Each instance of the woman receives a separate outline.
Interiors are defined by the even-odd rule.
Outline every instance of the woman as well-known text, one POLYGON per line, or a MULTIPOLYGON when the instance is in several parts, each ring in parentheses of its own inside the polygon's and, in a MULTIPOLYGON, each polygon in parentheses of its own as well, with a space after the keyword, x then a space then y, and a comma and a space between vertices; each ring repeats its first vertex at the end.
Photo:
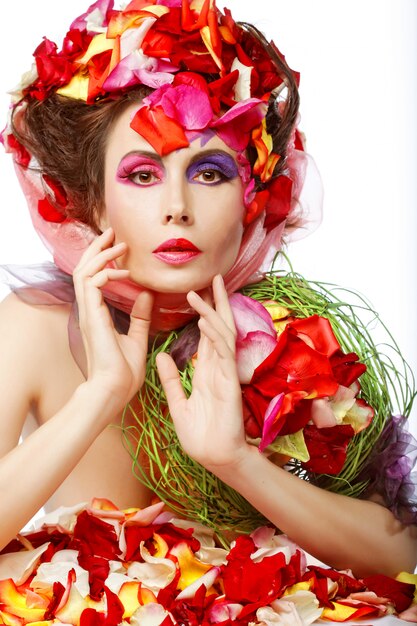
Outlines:
POLYGON ((47 39, 35 52, 38 76, 26 79, 3 140, 14 154, 36 226, 53 250, 57 266, 73 276, 77 307, 72 306, 71 288, 59 277, 64 297, 47 287, 48 297, 24 292, 5 301, 2 315, 9 332, 4 346, 5 364, 13 356, 16 367, 12 386, 5 375, 1 377, 6 419, 3 423, 1 473, 4 510, 9 512, 2 528, 1 542, 4 546, 41 506, 70 505, 102 494, 122 508, 148 505, 151 496, 130 474, 130 461, 123 452, 119 432, 108 426, 120 423, 120 413, 143 385, 149 335, 180 326, 197 314, 201 336, 190 398, 185 397, 174 361, 166 354, 158 354, 157 365, 181 446, 188 455, 244 497, 269 520, 314 555, 338 568, 349 566, 361 577, 378 571, 391 575, 415 567, 416 528, 402 526, 387 509, 374 502, 349 498, 319 489, 273 464, 246 440, 242 412, 242 396, 235 358, 236 329, 224 282, 229 292, 245 284, 279 245, 284 227, 295 226, 301 183, 301 140, 295 128, 298 104, 296 79, 277 51, 249 26, 239 29, 227 12, 223 17, 207 2, 196 13, 176 2, 148 6, 134 1, 122 12, 110 13, 110 3, 99 1, 73 23, 61 54, 47 39), (129 332, 122 336, 115 328, 106 303, 131 314, 129 332), (28 411, 36 416, 36 430, 18 447, 17 443, 28 411), (17 489, 6 490, 10 475, 14 475, 17 489), (288 94, 278 103, 277 96, 284 86, 288 94), (102 36, 104 26, 114 37, 102 36), (391 549, 381 552, 378 547, 389 544, 391 549))

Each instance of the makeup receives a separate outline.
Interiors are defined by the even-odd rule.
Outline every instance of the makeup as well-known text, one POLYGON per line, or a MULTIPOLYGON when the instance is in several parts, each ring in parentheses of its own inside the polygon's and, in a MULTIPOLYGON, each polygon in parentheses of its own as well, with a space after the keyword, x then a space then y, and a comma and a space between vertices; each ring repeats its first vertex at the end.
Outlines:
POLYGON ((233 157, 226 152, 222 151, 210 151, 196 156, 187 169, 187 177, 189 181, 198 184, 216 185, 234 178, 239 175, 238 165, 233 157), (195 180, 198 175, 206 172, 211 172, 218 177, 213 181, 195 180))
POLYGON ((167 264, 178 265, 186 263, 190 261, 201 254, 201 251, 191 242, 186 239, 180 238, 178 239, 169 239, 158 246, 153 252, 154 256, 167 264))
POLYGON ((138 186, 150 186, 164 179, 164 170, 158 156, 150 156, 145 153, 132 153, 125 156, 121 161, 117 169, 116 176, 117 181, 123 183, 138 186))

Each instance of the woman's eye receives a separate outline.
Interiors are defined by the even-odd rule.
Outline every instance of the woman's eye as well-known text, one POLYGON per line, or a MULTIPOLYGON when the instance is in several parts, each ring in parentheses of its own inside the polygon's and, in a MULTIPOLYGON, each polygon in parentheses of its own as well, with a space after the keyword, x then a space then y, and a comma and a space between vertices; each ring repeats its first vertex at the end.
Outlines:
POLYGON ((160 180, 156 173, 148 170, 142 171, 135 171, 131 173, 128 177, 132 182, 140 186, 148 186, 156 183, 160 180))
POLYGON ((221 182, 227 178, 223 173, 215 169, 207 169, 199 172, 195 174, 194 179, 195 181, 207 184, 215 184, 221 182))

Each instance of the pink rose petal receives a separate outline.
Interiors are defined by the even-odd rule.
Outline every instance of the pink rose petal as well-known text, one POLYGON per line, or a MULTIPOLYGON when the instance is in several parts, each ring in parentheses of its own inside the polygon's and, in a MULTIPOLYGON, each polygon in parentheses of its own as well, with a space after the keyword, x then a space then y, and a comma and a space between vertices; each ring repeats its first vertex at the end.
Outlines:
POLYGON ((235 621, 239 615, 243 608, 243 605, 237 603, 233 603, 225 601, 220 601, 213 604, 209 611, 209 617, 211 623, 219 623, 224 622, 228 623, 228 620, 235 621))
MULTIPOLYGON (((147 526, 155 522, 156 519, 161 512, 164 507, 165 506, 163 502, 158 502, 138 511, 133 516, 128 519, 128 524, 133 524, 141 526, 147 526)), ((169 514, 170 519, 173 515, 169 514)))
POLYGON ((113 9, 114 4, 114 0, 98 0, 90 6, 87 11, 73 21, 70 27, 70 30, 74 30, 77 29, 81 31, 85 31, 87 26, 88 19, 92 13, 98 12, 102 15, 103 19, 100 25, 101 27, 107 26, 106 15, 108 11, 113 9))
POLYGON ((185 130, 196 130, 205 129, 213 118, 213 113, 208 95, 201 90, 189 85, 181 84, 166 90, 161 99, 161 104, 166 115, 176 120, 185 130))
POLYGON ((277 416, 281 408, 284 398, 284 393, 281 393, 274 397, 269 404, 265 414, 261 440, 259 446, 259 450, 262 451, 275 440, 281 428, 281 424, 276 419, 277 416))
POLYGON ((229 299, 238 335, 238 339, 244 339, 249 332, 258 331, 269 334, 271 337, 276 338, 276 331, 271 316, 265 307, 259 302, 251 298, 238 293, 231 295, 229 299))
POLYGON ((313 422, 317 428, 321 428, 332 427, 338 423, 333 412, 332 407, 327 398, 320 398, 312 401, 311 412, 311 418, 313 422))
POLYGON ((239 381, 242 384, 249 384, 255 370, 271 353, 275 348, 277 343, 275 338, 265 332, 257 331, 253 332, 249 332, 244 339, 236 341, 236 358, 239 381))
POLYGON ((174 75, 167 71, 161 71, 161 66, 168 67, 175 71, 174 65, 171 67, 167 64, 160 64, 158 60, 146 57, 136 50, 120 61, 104 82, 103 87, 106 91, 114 91, 141 83, 152 88, 158 89, 164 85, 168 85, 174 80, 174 75))
POLYGON ((247 146, 250 138, 250 134, 253 129, 260 124, 265 115, 266 109, 266 104, 259 99, 251 98, 235 105, 230 109, 220 118, 210 125, 216 129, 218 136, 232 149, 238 151, 244 150, 247 146))

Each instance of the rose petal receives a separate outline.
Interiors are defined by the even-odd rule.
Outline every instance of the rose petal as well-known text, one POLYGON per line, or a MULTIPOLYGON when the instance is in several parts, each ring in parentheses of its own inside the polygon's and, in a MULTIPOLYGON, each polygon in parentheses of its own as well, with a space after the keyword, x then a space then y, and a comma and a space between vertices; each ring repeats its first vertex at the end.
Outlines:
POLYGON ((14 581, 17 586, 22 585, 29 577, 36 568, 40 560, 41 556, 47 549, 50 544, 46 543, 34 550, 29 551, 25 551, 0 555, 0 580, 10 578, 14 581))
POLYGON ((130 624, 134 626, 160 626, 169 615, 168 611, 165 610, 160 604, 154 603, 149 603, 143 606, 142 606, 134 613, 130 619, 130 624))
POLYGON ((221 571, 220 567, 215 566, 198 579, 196 580, 187 587, 184 588, 177 596, 177 600, 181 600, 190 598, 194 597, 198 589, 203 585, 208 590, 210 589, 218 577, 221 571))
POLYGON ((327 398, 322 398, 313 400, 311 406, 311 418, 313 422, 317 428, 322 428, 335 426, 338 422, 333 412, 333 408, 331 404, 327 398))
POLYGON ((166 115, 161 107, 152 108, 148 106, 141 106, 133 118, 130 125, 132 129, 136 131, 148 141, 161 156, 168 154, 174 150, 187 147, 189 143, 180 124, 166 115))
POLYGON ((52 588, 55 582, 61 583, 65 587, 67 586, 69 573, 74 570, 76 578, 74 584, 81 597, 85 598, 90 594, 89 577, 89 573, 77 563, 78 552, 71 550, 64 550, 56 552, 51 562, 42 563, 39 567, 36 574, 31 583, 31 587, 36 591, 43 592, 52 588))
POLYGON ((374 415, 374 411, 363 399, 357 399, 353 405, 349 410, 343 420, 343 424, 350 424, 353 428, 356 433, 360 432, 368 426, 372 420, 374 415))
POLYGON ((259 302, 252 298, 236 293, 230 296, 229 300, 233 315, 236 327, 238 339, 244 339, 249 332, 260 331, 266 333, 275 338, 276 334, 275 328, 270 314, 266 308, 259 302))
POLYGON ((203 91, 191 85, 181 84, 165 90, 160 100, 160 104, 166 115, 175 120, 186 130, 202 130, 206 128, 212 119, 213 113, 208 95, 203 91))
POLYGON ((259 445, 259 450, 262 452, 267 446, 273 442, 281 430, 282 424, 277 418, 283 403, 284 397, 284 393, 281 393, 274 397, 269 404, 265 414, 261 441, 259 445))
POLYGON ((19 590, 11 579, 8 579, 0 581, 0 601, 2 610, 9 612, 14 616, 22 618, 26 620, 25 623, 37 621, 42 619, 45 613, 45 608, 28 608, 26 600, 26 593, 24 589, 19 590))
MULTIPOLYGON (((150 17, 143 20, 141 24, 131 28, 126 29, 121 36, 120 41, 120 57, 123 59, 135 51, 139 53, 144 39, 149 30, 156 21, 157 17, 150 17)), ((142 52, 140 56, 145 57, 142 52)))
POLYGON ((114 0, 98 0, 89 7, 87 11, 73 21, 70 27, 71 30, 85 30, 91 19, 94 16, 97 26, 104 27, 108 24, 105 19, 107 12, 113 9, 114 4, 114 0), (101 19, 98 21, 99 16, 101 19))
POLYGON ((128 568, 127 573, 129 577, 141 581, 146 587, 155 592, 166 587, 175 577, 176 567, 175 563, 171 559, 152 556, 143 544, 141 546, 141 555, 144 560, 143 563, 135 561, 128 568))
POLYGON ((238 377, 241 384, 249 384, 255 370, 268 356, 274 349, 276 345, 276 339, 264 332, 258 331, 249 333, 244 340, 236 341, 236 357, 238 377))
POLYGON ((209 614, 210 623, 215 623, 224 622, 229 623, 228 620, 234 621, 239 615, 244 605, 241 604, 224 601, 219 602, 214 602, 209 610, 209 614))
POLYGON ((234 150, 239 151, 243 150, 247 147, 252 129, 256 127, 261 122, 265 115, 266 105, 263 101, 252 97, 251 99, 240 102, 235 105, 216 121, 212 122, 211 127, 215 128, 218 135, 228 146, 234 150))
POLYGON ((177 588, 182 590, 189 587, 193 583, 201 579, 209 570, 214 569, 210 564, 206 564, 197 559, 195 555, 186 542, 180 542, 171 549, 170 554, 176 557, 181 574, 180 578, 178 582, 177 588))
POLYGON ((344 418, 349 410, 352 408, 355 402, 355 396, 359 390, 358 385, 351 385, 351 387, 346 387, 340 384, 336 393, 329 399, 332 411, 338 423, 342 423, 344 418))
POLYGON ((230 71, 231 72, 238 70, 239 74, 238 79, 234 86, 234 96, 236 101, 239 102, 245 100, 250 99, 251 95, 251 83, 252 67, 247 66, 240 62, 238 58, 235 58, 232 64, 230 71))
POLYGON ((172 83, 174 76, 168 69, 172 67, 173 72, 176 67, 161 63, 159 60, 145 56, 140 50, 136 50, 120 61, 109 75, 103 84, 103 89, 110 92, 138 84, 143 84, 155 89, 172 83))
MULTIPOLYGON (((295 593, 286 595, 284 598, 272 601, 271 606, 275 612, 286 621, 278 622, 271 621, 271 624, 283 624, 294 625, 299 623, 303 626, 308 626, 321 617, 322 610, 314 593, 307 590, 300 590, 295 593)), ((257 613, 258 620, 260 616, 259 612, 261 608, 257 613)))

